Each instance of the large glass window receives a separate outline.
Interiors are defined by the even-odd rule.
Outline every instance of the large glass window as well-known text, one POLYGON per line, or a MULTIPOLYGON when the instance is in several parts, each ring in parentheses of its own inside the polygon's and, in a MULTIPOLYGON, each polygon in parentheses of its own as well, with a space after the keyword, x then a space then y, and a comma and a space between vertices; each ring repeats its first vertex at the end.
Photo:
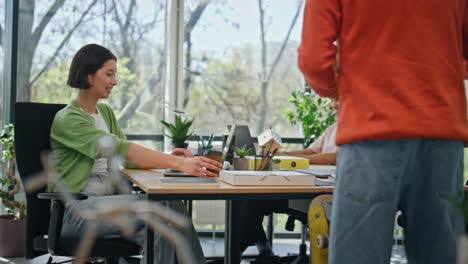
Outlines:
POLYGON ((162 96, 165 80, 166 0, 72 0, 62 1, 34 0, 20 2, 19 55, 18 89, 17 94, 18 101, 29 101, 53 103, 68 103, 76 97, 77 91, 66 85, 69 67, 72 57, 79 48, 88 43, 95 43, 108 47, 118 58, 118 84, 113 90, 109 103, 115 111, 119 124, 127 134, 161 134, 161 127, 157 121, 162 118, 162 109, 157 107, 139 107, 148 99, 155 96, 162 96))
MULTIPOLYGON (((0 80, 4 80, 4 57, 5 33, 6 35, 5 28, 5 3, 3 0, 0 4, 0 80)), ((5 106, 5 92, 3 84, 3 81, 0 81, 0 130, 4 129, 3 128, 3 124, 7 121, 3 120, 6 115, 4 114, 8 112, 5 106)), ((4 208, 3 203, 0 203, 0 214, 4 214, 4 208)), ((4 171, 3 166, 0 166, 0 175, 3 175, 4 171)))
POLYGON ((283 137, 300 137, 301 133, 299 127, 292 127, 285 117, 284 111, 291 106, 288 100, 292 91, 303 88, 303 78, 297 66, 297 48, 299 44, 302 25, 302 14, 304 1, 260 0, 211 1, 186 0, 185 5, 184 64, 184 80, 185 98, 184 103, 185 111, 195 118, 195 131, 200 134, 225 134, 227 130, 226 125, 234 123, 248 125, 254 136, 271 127, 283 137))
MULTIPOLYGON (((184 37, 184 57, 183 68, 184 110, 195 119, 194 126, 195 133, 202 135, 222 135, 227 133, 227 126, 234 123, 248 125, 253 136, 257 136, 271 126, 281 137, 301 137, 301 129, 297 126, 291 126, 285 115, 288 108, 293 108, 289 101, 292 92, 304 86, 303 78, 297 66, 297 49, 301 37, 303 5, 305 1, 260 0, 211 1, 185 0, 184 13, 185 28, 184 37)), ((287 215, 277 215, 275 222, 275 231, 283 230, 287 215)), ((197 228, 208 228, 210 227, 198 224, 197 228)), ((225 228, 222 224, 217 226, 218 230, 225 228)), ((196 218, 194 223, 199 223, 196 218)))
POLYGON ((1 1, 3 2, 0 2, 0 81, 0 94, 0 113, 4 114, 0 114, 0 125, 3 129, 3 124, 6 122, 3 119, 7 110, 5 107, 4 103, 5 97, 5 91, 3 86, 4 74, 4 58, 5 34, 6 36, 5 27, 5 1, 1 1))

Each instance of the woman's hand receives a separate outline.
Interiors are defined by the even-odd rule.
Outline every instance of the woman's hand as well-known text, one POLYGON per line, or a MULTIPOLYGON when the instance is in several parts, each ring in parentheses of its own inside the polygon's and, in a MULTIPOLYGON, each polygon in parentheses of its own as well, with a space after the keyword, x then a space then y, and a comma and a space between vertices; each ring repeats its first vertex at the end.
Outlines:
POLYGON ((214 160, 204 157, 196 157, 192 158, 187 158, 183 159, 183 163, 180 166, 179 170, 194 176, 201 177, 218 177, 218 175, 212 172, 207 170, 208 169, 218 172, 222 168, 222 164, 214 160))
POLYGON ((184 157, 185 158, 192 158, 194 157, 193 153, 189 150, 188 149, 176 148, 171 153, 171 155, 180 156, 184 157))

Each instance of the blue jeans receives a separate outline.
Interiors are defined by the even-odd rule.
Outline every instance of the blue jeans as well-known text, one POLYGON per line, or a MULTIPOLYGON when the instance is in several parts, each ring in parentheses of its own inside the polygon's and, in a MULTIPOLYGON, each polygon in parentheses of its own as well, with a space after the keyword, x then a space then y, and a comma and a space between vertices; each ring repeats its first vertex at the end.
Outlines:
POLYGON ((330 264, 389 264, 393 239, 394 217, 397 210, 401 210, 404 224, 406 252, 409 264, 419 263, 426 264, 456 263, 457 240, 463 233, 463 214, 456 209, 456 203, 461 204, 463 199, 463 142, 459 141, 420 139, 381 141, 365 141, 341 146, 337 166, 337 177, 333 203, 330 239, 330 264))

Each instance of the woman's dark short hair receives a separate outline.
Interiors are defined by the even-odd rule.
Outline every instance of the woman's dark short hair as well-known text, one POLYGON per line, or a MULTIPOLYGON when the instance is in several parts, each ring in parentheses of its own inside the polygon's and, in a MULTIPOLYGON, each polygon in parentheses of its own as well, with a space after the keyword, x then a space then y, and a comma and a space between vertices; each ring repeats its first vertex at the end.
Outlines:
POLYGON ((117 61, 117 59, 111 51, 104 47, 97 44, 87 44, 80 49, 75 55, 72 61, 69 72, 67 83, 70 87, 81 89, 88 89, 90 86, 88 82, 88 75, 92 75, 96 73, 104 64, 106 62, 111 59, 117 61))

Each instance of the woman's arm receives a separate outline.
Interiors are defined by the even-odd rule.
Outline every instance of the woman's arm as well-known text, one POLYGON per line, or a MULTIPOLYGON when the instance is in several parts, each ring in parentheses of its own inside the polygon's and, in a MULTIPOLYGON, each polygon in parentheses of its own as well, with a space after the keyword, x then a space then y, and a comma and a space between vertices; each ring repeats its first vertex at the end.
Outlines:
POLYGON ((150 149, 137 144, 131 143, 127 155, 127 161, 131 163, 139 165, 142 169, 165 168, 175 169, 195 176, 204 177, 217 177, 217 175, 207 170, 208 169, 219 171, 222 166, 219 162, 203 157, 189 158, 185 158, 156 151, 150 149))
POLYGON ((336 152, 334 153, 326 153, 311 155, 308 157, 310 162, 310 164, 325 165, 329 165, 336 164, 337 158, 338 153, 336 152))
POLYGON ((276 152, 276 156, 301 156, 317 154, 318 153, 309 148, 305 148, 307 149, 297 151, 283 152, 276 152))
POLYGON ((301 155, 300 157, 308 158, 310 162, 310 164, 323 165, 329 165, 336 164, 337 157, 338 153, 336 152, 334 153, 327 153, 308 155, 301 155))

